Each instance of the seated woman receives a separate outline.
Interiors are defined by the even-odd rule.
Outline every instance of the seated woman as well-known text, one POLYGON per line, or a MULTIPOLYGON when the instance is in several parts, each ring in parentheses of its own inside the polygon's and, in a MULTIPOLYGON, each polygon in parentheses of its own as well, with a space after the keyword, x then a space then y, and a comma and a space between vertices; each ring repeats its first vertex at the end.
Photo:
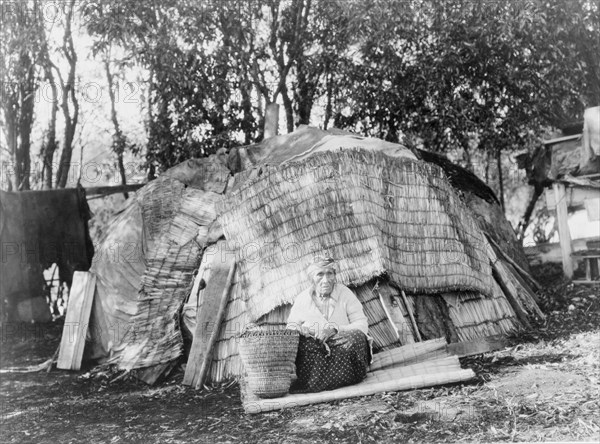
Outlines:
POLYGON ((361 304, 352 291, 345 286, 336 282, 336 271, 333 259, 325 257, 316 257, 314 263, 308 267, 307 272, 312 284, 310 288, 298 295, 292 308, 288 320, 287 328, 297 330, 301 333, 296 363, 297 379, 291 388, 291 392, 314 392, 332 389, 361 382, 366 376, 367 368, 371 360, 371 350, 368 338, 368 323, 361 304))

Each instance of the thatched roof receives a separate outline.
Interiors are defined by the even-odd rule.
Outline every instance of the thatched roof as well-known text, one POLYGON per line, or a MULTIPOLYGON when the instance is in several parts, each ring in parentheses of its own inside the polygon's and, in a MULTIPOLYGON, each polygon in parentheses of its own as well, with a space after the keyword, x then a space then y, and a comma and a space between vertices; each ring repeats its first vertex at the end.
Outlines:
POLYGON ((250 177, 226 198, 220 210, 220 218, 226 237, 236 252, 249 311, 257 318, 283 303, 290 303, 307 285, 304 269, 316 252, 326 251, 339 260, 338 280, 348 285, 357 286, 376 276, 387 274, 398 288, 412 292, 433 293, 470 290, 489 295, 492 287, 491 269, 484 247, 484 236, 464 204, 456 196, 440 167, 408 158, 393 158, 381 153, 362 150, 348 150, 340 152, 319 152, 299 162, 290 162, 279 168, 265 167, 259 177, 250 177))

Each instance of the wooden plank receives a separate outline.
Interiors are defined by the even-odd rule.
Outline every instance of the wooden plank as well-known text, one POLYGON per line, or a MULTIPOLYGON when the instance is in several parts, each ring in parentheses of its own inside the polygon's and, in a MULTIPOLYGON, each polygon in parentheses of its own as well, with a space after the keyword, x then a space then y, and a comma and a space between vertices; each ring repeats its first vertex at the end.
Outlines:
POLYGON ((534 301, 538 304, 540 304, 540 301, 534 289, 530 287, 529 282, 525 281, 522 274, 509 263, 504 263, 505 267, 508 268, 516 279, 534 301))
MULTIPOLYGON (((584 204, 585 208, 587 212, 588 221, 592 222, 593 221, 600 221, 600 197, 591 198, 585 199, 584 204)), ((600 196, 600 191, 597 195, 600 196)))
POLYGON ((590 270, 590 278, 592 279, 596 279, 600 278, 600 259, 598 258, 591 258, 587 259, 590 270))
POLYGON ((584 285, 600 286, 600 280, 587 280, 580 279, 576 280, 573 280, 572 282, 573 284, 584 285))
POLYGON ((592 259, 586 259, 585 262, 586 276, 586 280, 591 281, 592 279, 591 260, 592 259))
MULTIPOLYGON (((560 243, 545 243, 532 246, 525 246, 524 249, 528 260, 531 265, 537 265, 545 263, 561 263, 562 261, 560 247, 560 243)), ((600 241, 600 237, 591 237, 593 238, 572 239, 572 247, 575 252, 578 252, 589 249, 587 243, 595 241, 600 241)))
POLYGON ((506 270, 497 264, 503 264, 499 261, 492 264, 493 276, 501 288, 505 296, 519 320, 526 328, 530 327, 528 316, 521 304, 518 297, 517 290, 506 275, 506 270))
POLYGON ((487 240, 490 242, 495 249, 495 252, 500 254, 504 260, 510 264, 516 270, 516 274, 520 274, 521 279, 526 279, 529 281, 529 285, 534 287, 537 290, 541 290, 541 286, 539 284, 531 275, 531 274, 524 269, 512 259, 509 255, 505 253, 502 249, 494 240, 491 236, 486 235, 487 240))
POLYGON ((600 258, 600 250, 594 249, 589 249, 585 251, 579 251, 572 254, 572 257, 575 258, 581 259, 588 258, 600 258))
POLYGON ((227 302, 235 270, 235 263, 233 255, 225 255, 222 260, 213 262, 210 278, 205 289, 199 295, 199 303, 196 320, 196 328, 189 356, 183 381, 183 385, 189 385, 195 388, 201 388, 210 363, 212 349, 217 337, 227 302))
POLYGON ((377 289, 380 301, 383 307, 388 319, 397 335, 399 340, 402 345, 410 344, 415 342, 411 327, 407 322, 401 309, 399 296, 393 293, 394 290, 388 285, 382 285, 377 289))
POLYGON ((522 286, 519 281, 508 268, 508 265, 498 258, 491 244, 486 242, 485 247, 491 262, 493 276, 511 306, 517 317, 524 327, 530 327, 528 311, 543 320, 546 317, 535 301, 528 293, 526 288, 522 286), (520 296, 524 293, 524 297, 520 296))
POLYGON ((474 340, 448 344, 445 349, 451 354, 460 357, 475 355, 505 348, 507 344, 507 339, 501 335, 493 335, 488 337, 478 338, 474 340))
POLYGON ((414 317, 412 309, 407 299, 405 292, 402 289, 401 292, 402 299, 405 305, 405 307, 409 315, 412 326, 417 339, 417 341, 421 342, 422 340, 416 321, 414 317))
POLYGON ((81 366, 86 337, 93 299, 96 287, 96 275, 90 272, 85 272, 75 271, 73 277, 68 303, 57 365, 57 368, 68 370, 79 370, 81 366))
POLYGON ((278 135, 279 111, 279 104, 275 103, 271 103, 266 106, 265 114, 264 133, 264 140, 278 135))
POLYGON ((570 279, 573 277, 573 264, 571 256, 572 252, 571 239, 568 223, 568 212, 566 198, 565 187, 563 184, 554 182, 553 187, 555 195, 557 217, 559 237, 561 248, 563 271, 566 277, 570 279))
POLYGON ((577 134, 575 135, 565 136, 548 140, 542 141, 542 144, 546 145, 550 145, 563 142, 566 141, 576 140, 582 137, 582 134, 577 134))
POLYGON ((87 197, 99 195, 100 196, 104 196, 119 193, 136 191, 146 185, 145 183, 141 184, 134 184, 113 186, 109 186, 93 187, 85 188, 86 195, 87 197))

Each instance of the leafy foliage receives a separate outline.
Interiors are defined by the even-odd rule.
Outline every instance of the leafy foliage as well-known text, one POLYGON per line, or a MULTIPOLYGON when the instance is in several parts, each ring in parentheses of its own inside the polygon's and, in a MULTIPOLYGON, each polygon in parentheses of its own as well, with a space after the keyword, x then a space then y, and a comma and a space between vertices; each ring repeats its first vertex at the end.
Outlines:
POLYGON ((3 15, 0 30, 0 59, 2 64, 1 75, 2 101, 0 122, 2 126, 7 144, 7 150, 11 160, 14 164, 14 168, 7 168, 6 163, 3 167, 5 175, 12 169, 9 185, 16 190, 26 190, 30 188, 29 180, 31 132, 34 116, 35 94, 39 85, 39 79, 36 64, 43 43, 41 38, 43 26, 40 11, 40 7, 37 2, 21 5, 2 2, 0 6, 3 15))
POLYGON ((195 2, 163 2, 159 5, 145 4, 127 0, 116 2, 88 2, 84 10, 89 24, 89 30, 96 38, 95 50, 99 52, 115 42, 126 49, 131 60, 148 70, 148 128, 149 142, 147 152, 148 162, 167 167, 191 157, 207 155, 224 146, 235 144, 235 134, 243 134, 245 142, 250 143, 257 126, 251 102, 239 89, 248 81, 238 63, 243 36, 236 35, 235 28, 241 30, 241 17, 236 14, 234 2, 225 3, 223 9, 211 4, 205 5, 195 2))
POLYGON ((298 124, 316 123, 328 127, 332 119, 336 126, 391 140, 414 141, 439 152, 461 147, 468 163, 472 150, 486 150, 493 158, 502 150, 528 146, 543 126, 560 124, 580 116, 584 107, 598 103, 600 96, 600 69, 597 58, 600 15, 596 4, 587 0, 538 2, 520 1, 386 1, 371 0, 314 2, 307 0, 257 2, 246 0, 201 4, 189 1, 142 5, 132 0, 86 2, 86 18, 98 49, 113 42, 127 48, 130 57, 149 71, 148 130, 150 137, 148 161, 164 167, 194 155, 205 155, 223 147, 260 140, 265 105, 282 99, 289 132, 298 124))
POLYGON ((51 92, 51 115, 41 152, 44 168, 40 176, 45 187, 52 188, 53 161, 55 152, 61 152, 56 173, 56 186, 64 188, 67 183, 71 161, 74 138, 79 116, 79 106, 76 87, 77 54, 74 46, 72 30, 73 17, 76 13, 76 0, 48 5, 36 0, 24 2, 0 2, 2 16, 0 60, 2 61, 1 80, 2 94, 1 121, 10 160, 3 165, 4 172, 10 177, 9 189, 27 190, 31 187, 30 180, 33 175, 31 169, 32 128, 34 123, 40 84, 43 78, 48 82, 51 92), (62 43, 59 48, 51 48, 48 35, 57 21, 63 29, 62 43), (60 104, 65 124, 61 151, 56 137, 56 116, 60 104), (59 67, 62 61, 67 67, 64 76, 59 67), (52 60, 51 53, 55 53, 60 61, 52 60), (53 17, 48 17, 50 9, 53 17))
POLYGON ((389 140, 397 140, 400 132, 421 138, 429 149, 444 151, 455 147, 470 150, 469 140, 476 140, 476 148, 494 152, 526 146, 542 125, 557 125, 581 116, 585 105, 595 105, 600 99, 600 67, 597 59, 600 16, 597 6, 586 1, 562 2, 492 2, 480 0, 472 2, 395 2, 388 13, 394 26, 381 27, 381 32, 366 37, 361 43, 361 59, 350 66, 345 101, 351 112, 339 111, 336 117, 338 125, 354 127, 389 140), (391 14, 395 8, 401 13, 391 14))

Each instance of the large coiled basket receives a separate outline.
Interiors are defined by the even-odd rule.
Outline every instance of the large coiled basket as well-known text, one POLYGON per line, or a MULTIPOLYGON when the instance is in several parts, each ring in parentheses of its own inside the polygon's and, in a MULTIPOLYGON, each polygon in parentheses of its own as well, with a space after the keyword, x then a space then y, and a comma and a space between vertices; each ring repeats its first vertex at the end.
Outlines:
POLYGON ((239 347, 239 352, 247 374, 246 380, 249 390, 259 397, 264 398, 273 398, 285 395, 289 390, 299 343, 299 332, 294 330, 252 330, 244 333, 240 336, 239 347))

